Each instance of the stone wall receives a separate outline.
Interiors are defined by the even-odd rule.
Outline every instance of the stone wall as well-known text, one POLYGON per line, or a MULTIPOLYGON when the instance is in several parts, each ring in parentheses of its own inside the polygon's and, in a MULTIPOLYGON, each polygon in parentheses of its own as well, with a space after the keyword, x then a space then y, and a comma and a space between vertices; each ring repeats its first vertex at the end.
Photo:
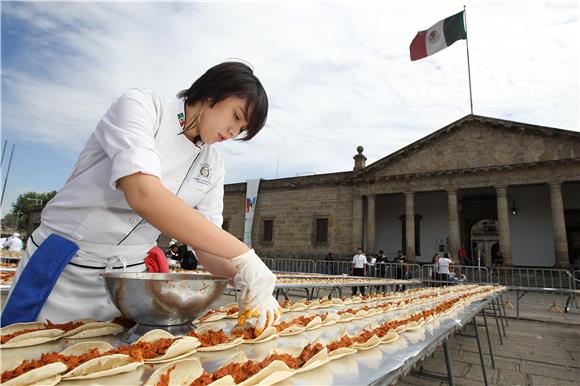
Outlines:
MULTIPOLYGON (((350 185, 336 183, 339 179, 326 184, 322 181, 324 177, 317 179, 309 177, 297 177, 293 186, 285 187, 285 180, 262 181, 260 186, 254 220, 252 236, 252 245, 261 257, 318 259, 331 252, 337 255, 351 256, 352 239, 352 189, 350 185), (318 218, 328 218, 328 243, 316 243, 316 222, 318 218), (273 220, 273 242, 263 242, 264 220, 273 220)), ((224 220, 228 222, 228 231, 243 240, 244 218, 245 184, 233 184, 227 186, 224 202, 224 220)))

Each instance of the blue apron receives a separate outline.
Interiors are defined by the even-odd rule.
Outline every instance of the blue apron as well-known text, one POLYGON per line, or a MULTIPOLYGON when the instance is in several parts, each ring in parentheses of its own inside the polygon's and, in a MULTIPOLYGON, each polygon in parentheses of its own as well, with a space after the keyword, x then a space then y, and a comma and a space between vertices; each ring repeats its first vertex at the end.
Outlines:
POLYGON ((51 234, 39 246, 22 272, 10 295, 9 299, 2 312, 0 325, 3 327, 14 323, 35 321, 62 272, 79 248, 75 243, 55 234, 51 234))

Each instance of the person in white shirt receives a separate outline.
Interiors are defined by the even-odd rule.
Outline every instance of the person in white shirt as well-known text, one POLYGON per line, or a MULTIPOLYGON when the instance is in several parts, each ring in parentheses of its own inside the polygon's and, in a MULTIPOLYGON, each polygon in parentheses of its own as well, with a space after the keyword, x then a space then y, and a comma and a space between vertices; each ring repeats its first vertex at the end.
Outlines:
POLYGON ((23 247, 23 243, 22 240, 18 237, 20 237, 20 233, 12 233, 14 234, 10 237, 2 244, 3 248, 7 248, 9 252, 17 252, 21 251, 23 247))
MULTIPOLYGON (((353 256, 352 265, 352 276, 366 276, 366 271, 367 259, 362 249, 363 248, 357 248, 357 253, 353 256)), ((365 289, 363 285, 359 287, 361 295, 365 296, 365 289)), ((352 293, 354 297, 357 293, 357 286, 352 287, 352 293)))
POLYGON ((377 259, 373 255, 369 255, 371 256, 367 257, 367 273, 369 277, 374 277, 375 275, 375 267, 377 259))
POLYGON ((152 251, 160 232, 194 248, 201 263, 213 274, 233 278, 234 285, 241 290, 240 317, 246 312, 257 316, 256 330, 260 330, 274 323, 280 315, 279 305, 272 295, 276 278, 252 249, 221 228, 224 190, 224 164, 222 156, 212 145, 241 135, 241 141, 250 140, 263 128, 267 117, 268 101, 264 88, 249 66, 238 62, 225 62, 210 68, 188 88, 178 93, 176 98, 168 100, 149 90, 131 89, 114 102, 98 123, 81 153, 72 173, 64 186, 42 211, 41 226, 32 233, 14 279, 8 301, 2 313, 2 325, 48 319, 54 322, 63 322, 86 317, 108 320, 119 313, 108 299, 100 272, 111 269, 123 269, 129 272, 145 271, 144 258, 152 251))
POLYGON ((448 281, 449 279, 449 268, 452 263, 453 265, 453 261, 449 258, 449 254, 448 253, 444 253, 443 257, 440 257, 437 262, 439 278, 443 281, 448 281))

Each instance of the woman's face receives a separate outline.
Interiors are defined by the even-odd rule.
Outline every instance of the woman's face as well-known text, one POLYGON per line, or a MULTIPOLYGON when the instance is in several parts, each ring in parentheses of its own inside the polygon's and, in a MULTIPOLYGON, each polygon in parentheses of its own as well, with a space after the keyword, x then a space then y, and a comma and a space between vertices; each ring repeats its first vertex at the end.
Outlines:
POLYGON ((202 141, 206 144, 213 144, 217 142, 221 142, 238 136, 245 129, 248 122, 247 112, 245 109, 246 103, 246 99, 235 97, 228 97, 211 106, 211 103, 206 102, 203 108, 199 123, 199 134, 202 141))

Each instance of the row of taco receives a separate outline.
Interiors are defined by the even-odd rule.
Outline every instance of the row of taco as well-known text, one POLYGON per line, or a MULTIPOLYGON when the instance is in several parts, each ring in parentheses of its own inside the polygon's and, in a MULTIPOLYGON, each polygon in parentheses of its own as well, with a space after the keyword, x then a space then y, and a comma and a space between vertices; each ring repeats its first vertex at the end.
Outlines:
MULTIPOLYGON (((9 363, 3 362, 0 382, 5 385, 56 384, 62 379, 81 379, 94 378, 132 371, 145 363, 156 363, 173 362, 191 355, 201 349, 202 343, 198 336, 204 333, 199 330, 189 336, 176 337, 162 330, 153 330, 142 336, 137 342, 114 349, 107 342, 85 342, 74 345, 59 353, 43 353, 40 359, 19 361, 15 357, 9 363)), ((299 371, 307 371, 340 356, 371 348, 381 343, 388 343, 397 338, 397 334, 410 329, 416 329, 436 316, 450 310, 459 303, 494 290, 493 288, 485 288, 461 294, 452 299, 439 303, 433 308, 419 312, 403 319, 386 322, 372 329, 365 329, 355 336, 350 337, 344 333, 338 340, 323 346, 321 342, 302 348, 298 356, 280 352, 278 357, 269 357, 263 361, 232 361, 210 376, 206 374, 199 374, 191 383, 195 385, 211 384, 249 384, 262 383, 267 380, 273 381, 293 374, 299 371)), ((171 377, 192 376, 200 371, 189 368, 190 362, 171 363, 155 372, 148 384, 156 385, 163 380, 171 381, 171 377)), ((252 337, 255 342, 265 341, 269 336, 252 337)))
MULTIPOLYGON (((402 292, 389 292, 370 294, 363 296, 357 296, 337 298, 324 298, 312 300, 302 300, 294 302, 290 300, 286 300, 279 304, 284 312, 288 312, 310 310, 322 308, 337 307, 361 303, 378 301, 397 298, 402 299, 414 297, 417 295, 426 294, 441 295, 452 292, 456 292, 458 287, 431 287, 427 288, 422 288, 412 289, 402 292)), ((199 324, 217 321, 224 319, 234 319, 238 317, 238 309, 237 304, 233 303, 218 308, 209 310, 203 315, 194 321, 193 324, 199 324)), ((473 285, 465 286, 463 290, 473 288, 473 285)))
POLYGON ((320 341, 297 348, 286 348, 278 349, 261 361, 249 360, 242 354, 238 353, 217 370, 212 373, 206 373, 198 359, 193 358, 180 361, 163 366, 153 373, 144 385, 149 386, 164 386, 175 384, 194 386, 244 385, 270 385, 281 381, 293 375, 314 369, 338 358, 375 347, 380 344, 387 344, 397 339, 399 333, 420 328, 424 324, 432 322, 435 318, 453 311, 458 305, 476 297, 483 296, 495 289, 487 288, 483 291, 472 291, 442 302, 431 308, 414 314, 405 318, 386 322, 378 326, 364 330, 354 336, 349 336, 344 332, 337 340, 324 344, 320 341))

